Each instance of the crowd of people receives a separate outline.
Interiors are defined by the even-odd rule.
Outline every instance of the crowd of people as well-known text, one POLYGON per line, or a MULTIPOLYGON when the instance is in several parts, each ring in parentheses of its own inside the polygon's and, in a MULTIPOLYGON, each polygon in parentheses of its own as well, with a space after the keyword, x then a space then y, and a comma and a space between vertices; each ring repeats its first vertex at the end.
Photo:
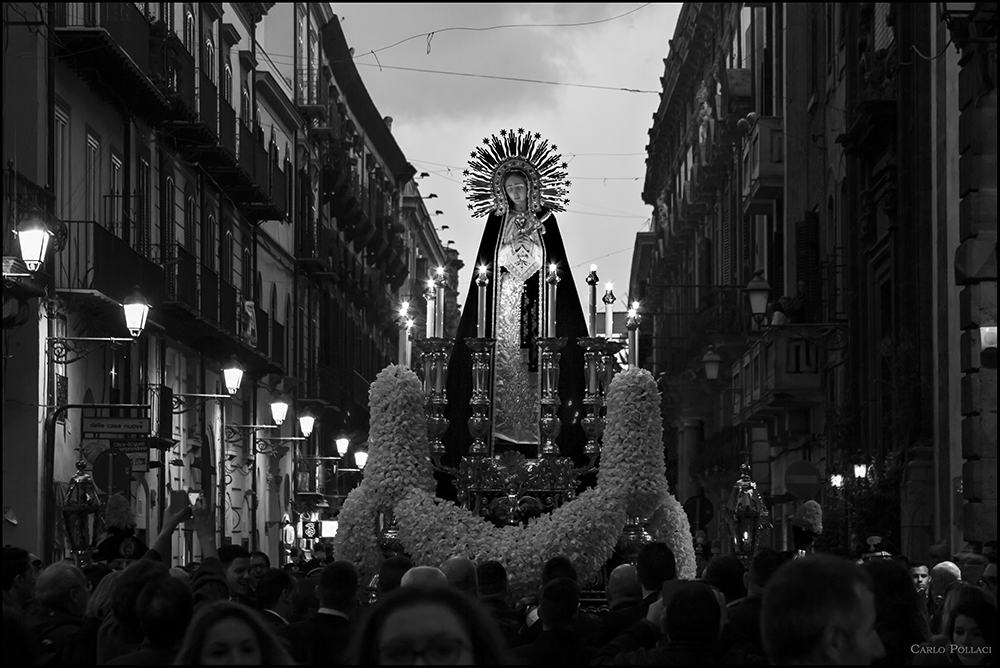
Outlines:
POLYGON ((233 545, 216 546, 212 514, 196 510, 192 521, 202 546, 202 560, 195 569, 170 568, 169 537, 186 515, 173 517, 147 553, 117 570, 100 563, 81 569, 69 560, 45 566, 20 547, 4 547, 4 653, 12 665, 371 664, 645 665, 666 664, 994 664, 997 628, 996 563, 992 557, 979 582, 966 582, 955 563, 911 564, 896 558, 871 559, 860 564, 830 555, 801 556, 764 549, 753 556, 747 569, 734 556, 714 555, 695 580, 678 580, 674 555, 664 542, 645 543, 633 564, 623 562, 608 574, 603 604, 581 606, 582 586, 570 554, 552 557, 539 564, 540 586, 536 596, 511 600, 505 567, 498 561, 475 562, 457 555, 438 565, 416 565, 403 555, 385 559, 371 593, 366 590, 353 563, 332 558, 295 568, 272 568, 266 554, 233 545))

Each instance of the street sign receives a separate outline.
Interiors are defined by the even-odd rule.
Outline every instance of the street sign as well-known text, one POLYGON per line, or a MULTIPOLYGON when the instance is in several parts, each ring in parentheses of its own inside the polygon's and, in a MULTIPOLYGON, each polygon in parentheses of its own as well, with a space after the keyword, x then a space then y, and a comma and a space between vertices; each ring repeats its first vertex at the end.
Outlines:
POLYGON ((123 452, 128 456, 131 462, 131 470, 134 472, 147 472, 149 469, 149 446, 145 441, 133 440, 112 440, 111 447, 116 450, 123 452))
POLYGON ((702 495, 690 497, 683 505, 684 510, 688 516, 690 525, 692 529, 705 529, 714 516, 714 506, 708 498, 702 495))
POLYGON ((785 484, 786 490, 800 501, 810 500, 822 487, 823 481, 818 468, 812 463, 800 460, 791 464, 786 470, 785 477, 785 484))
POLYGON ((127 498, 130 494, 130 484, 132 480, 131 461, 126 453, 114 449, 109 449, 99 454, 95 459, 92 476, 95 484, 100 491, 108 494, 123 493, 127 498))
POLYGON ((129 434, 143 436, 149 435, 151 431, 151 419, 147 417, 104 417, 82 416, 82 432, 87 433, 105 434, 114 435, 129 434))

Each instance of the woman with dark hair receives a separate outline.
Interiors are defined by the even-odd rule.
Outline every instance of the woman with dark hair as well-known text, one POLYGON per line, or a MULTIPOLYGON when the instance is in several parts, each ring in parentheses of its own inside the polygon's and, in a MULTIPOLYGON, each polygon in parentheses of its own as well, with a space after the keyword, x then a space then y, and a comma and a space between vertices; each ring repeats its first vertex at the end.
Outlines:
POLYGON ((876 629, 885 648, 885 656, 872 663, 880 665, 896 665, 911 664, 916 656, 911 648, 927 642, 930 637, 929 622, 926 610, 905 567, 897 561, 888 559, 875 559, 863 563, 861 567, 870 574, 873 582, 876 613, 876 629))
POLYGON ((993 649, 996 644, 996 630, 997 622, 996 601, 992 594, 981 588, 960 580, 949 585, 945 591, 942 606, 941 628, 942 633, 931 638, 930 642, 920 649, 914 664, 919 665, 974 665, 978 663, 992 664, 997 661, 993 649), (990 649, 981 650, 982 646, 990 649))
POLYGON ((286 649, 253 609, 241 604, 227 601, 217 601, 202 608, 192 619, 173 665, 295 665, 286 649))
POLYGON ((360 627, 348 655, 356 665, 380 665, 413 664, 419 656, 427 664, 472 665, 504 665, 510 663, 504 642, 496 624, 475 599, 451 588, 428 588, 404 586, 392 592, 372 607, 360 627))

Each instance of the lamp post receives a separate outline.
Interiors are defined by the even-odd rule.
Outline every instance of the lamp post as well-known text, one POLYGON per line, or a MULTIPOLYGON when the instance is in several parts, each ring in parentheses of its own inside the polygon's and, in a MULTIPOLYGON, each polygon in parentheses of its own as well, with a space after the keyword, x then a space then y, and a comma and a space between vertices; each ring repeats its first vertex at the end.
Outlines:
POLYGON ((338 437, 335 442, 338 454, 342 459, 347 453, 349 448, 350 442, 349 438, 343 437, 338 437))
POLYGON ((302 435, 307 438, 312 434, 317 418, 310 410, 306 409, 298 417, 299 424, 302 435))
POLYGON ((764 503, 756 489, 756 484, 751 478, 749 464, 745 463, 741 465, 741 475, 732 488, 727 509, 727 522, 729 527, 735 555, 747 568, 753 556, 757 543, 764 503))
POLYGON ((273 420, 275 424, 280 426, 286 418, 289 406, 289 400, 286 394, 282 394, 272 401, 270 405, 273 420))
POLYGON ((748 284, 744 290, 749 300, 752 314, 758 325, 762 324, 766 315, 771 286, 763 277, 763 272, 758 270, 748 284))
POLYGON ((239 390, 244 372, 242 367, 234 354, 229 362, 223 369, 223 374, 227 391, 234 396, 239 390))
POLYGON ((708 350, 701 360, 704 367, 706 379, 710 381, 714 381, 718 379, 722 360, 721 356, 715 350, 714 346, 710 346, 708 350))
POLYGON ((46 222, 47 213, 36 207, 31 207, 17 224, 15 232, 18 239, 22 260, 30 272, 36 272, 45 261, 48 245, 53 235, 46 222))

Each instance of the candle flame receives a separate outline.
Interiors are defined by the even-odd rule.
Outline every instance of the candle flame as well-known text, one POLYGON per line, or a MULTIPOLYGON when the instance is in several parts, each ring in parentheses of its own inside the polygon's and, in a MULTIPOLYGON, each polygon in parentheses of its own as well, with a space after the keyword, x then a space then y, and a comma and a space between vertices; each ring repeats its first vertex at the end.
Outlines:
POLYGON ((613 285, 613 283, 611 282, 607 282, 606 285, 606 290, 608 291, 612 291, 613 285))
POLYGON ((636 310, 640 307, 640 305, 638 301, 633 301, 632 306, 633 309, 636 310))
POLYGON ((488 270, 487 271, 487 267, 488 266, 480 264, 478 269, 480 275, 486 275, 488 270))
POLYGON ((437 266, 436 272, 439 276, 443 276, 445 272, 445 271, 444 267, 439 266, 438 268, 437 266))
POLYGON ((415 324, 415 320, 412 318, 408 318, 406 321, 406 325, 407 329, 413 328, 415 324))
POLYGON ((550 273, 556 273, 557 269, 557 264, 553 263, 549 265, 549 269, 550 273))
POLYGON ((591 272, 595 272, 597 269, 597 265, 595 264, 591 264, 590 269, 591 272))

